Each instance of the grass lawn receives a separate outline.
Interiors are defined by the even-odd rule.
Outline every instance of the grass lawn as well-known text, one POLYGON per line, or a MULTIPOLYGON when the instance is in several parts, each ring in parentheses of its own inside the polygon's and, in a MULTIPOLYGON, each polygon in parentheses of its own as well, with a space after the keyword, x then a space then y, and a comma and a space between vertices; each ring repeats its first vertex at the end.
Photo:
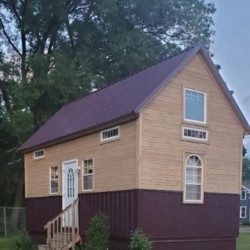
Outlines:
MULTIPOLYGON (((250 234, 248 233, 241 233, 240 236, 237 241, 237 250, 249 250, 250 248, 250 234)), ((11 237, 5 238, 0 238, 0 249, 3 250, 13 250, 15 241, 18 238, 15 236, 11 237)))
POLYGON ((250 248, 250 234, 248 233, 241 233, 239 239, 237 241, 237 250, 249 250, 250 248))
POLYGON ((14 248, 15 244, 15 239, 17 238, 13 237, 10 237, 6 238, 0 238, 0 249, 3 250, 10 250, 14 248))

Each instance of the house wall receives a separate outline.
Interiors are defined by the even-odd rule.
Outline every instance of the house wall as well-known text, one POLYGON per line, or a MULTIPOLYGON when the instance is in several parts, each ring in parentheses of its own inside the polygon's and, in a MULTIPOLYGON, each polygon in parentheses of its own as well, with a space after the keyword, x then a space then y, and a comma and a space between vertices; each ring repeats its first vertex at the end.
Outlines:
POLYGON ((233 111, 204 62, 201 55, 197 54, 155 97, 141 112, 140 123, 141 123, 140 148, 139 187, 145 189, 183 191, 184 185, 184 164, 189 154, 196 154, 200 155, 204 163, 204 192, 239 194, 241 183, 241 174, 242 140, 243 130, 233 111), (184 88, 190 88, 199 90, 207 93, 207 124, 201 126, 184 122, 183 105, 183 98, 184 88), (203 143, 181 140, 181 130, 183 126, 198 128, 208 130, 209 136, 207 143, 203 143))
MULTIPOLYGON (((25 198, 53 196, 49 194, 50 174, 50 167, 54 166, 58 166, 59 170, 59 193, 54 195, 60 195, 62 190, 62 162, 67 160, 76 159, 77 157, 79 166, 82 167, 82 161, 92 158, 94 162, 94 191, 97 192, 132 189, 137 187, 137 173, 136 169, 137 159, 137 121, 132 121, 132 122, 120 125, 120 139, 111 142, 103 143, 100 142, 100 133, 96 133, 63 143, 52 146, 45 149, 45 157, 41 159, 33 160, 33 153, 25 154, 25 198)), ((82 193, 82 168, 79 177, 79 192, 82 193)))

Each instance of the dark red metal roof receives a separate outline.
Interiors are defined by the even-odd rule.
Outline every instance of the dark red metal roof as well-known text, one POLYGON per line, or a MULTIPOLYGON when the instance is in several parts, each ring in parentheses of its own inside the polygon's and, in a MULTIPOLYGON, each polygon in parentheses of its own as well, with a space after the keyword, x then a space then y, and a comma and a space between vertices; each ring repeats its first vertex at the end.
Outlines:
POLYGON ((19 150, 25 151, 49 144, 50 146, 54 142, 58 142, 60 138, 66 138, 72 135, 106 123, 112 120, 138 113, 140 109, 145 103, 151 99, 155 92, 175 74, 180 70, 184 64, 200 50, 202 46, 198 45, 166 60, 156 64, 151 67, 141 71, 105 88, 92 93, 90 95, 64 106, 54 115, 36 132, 21 146, 19 150))

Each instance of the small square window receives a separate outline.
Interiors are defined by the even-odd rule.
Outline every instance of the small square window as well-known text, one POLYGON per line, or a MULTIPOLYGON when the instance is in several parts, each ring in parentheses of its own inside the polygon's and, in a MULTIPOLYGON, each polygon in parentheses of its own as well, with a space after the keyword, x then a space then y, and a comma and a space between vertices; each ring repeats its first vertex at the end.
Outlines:
POLYGON ((45 155, 45 150, 43 149, 35 151, 34 152, 34 156, 33 154, 34 158, 35 159, 43 158, 45 155))
POLYGON ((116 127, 111 128, 101 131, 101 140, 102 142, 107 141, 113 140, 119 138, 119 128, 118 126, 116 127))

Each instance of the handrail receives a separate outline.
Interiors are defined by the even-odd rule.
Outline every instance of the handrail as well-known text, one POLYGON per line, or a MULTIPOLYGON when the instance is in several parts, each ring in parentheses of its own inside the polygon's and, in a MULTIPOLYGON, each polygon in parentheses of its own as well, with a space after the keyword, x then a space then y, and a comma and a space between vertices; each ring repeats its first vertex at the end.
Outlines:
POLYGON ((46 242, 48 249, 70 249, 70 248, 74 249, 75 245, 80 239, 78 224, 79 224, 78 217, 78 210, 79 198, 72 203, 64 209, 56 216, 47 223, 44 225, 44 229, 47 230, 47 237, 46 242))
POLYGON ((80 199, 77 199, 75 200, 65 208, 56 216, 44 225, 44 229, 46 229, 49 223, 59 218, 61 214, 65 212, 65 211, 69 209, 69 207, 71 207, 77 202, 78 204, 79 200, 80 199))

